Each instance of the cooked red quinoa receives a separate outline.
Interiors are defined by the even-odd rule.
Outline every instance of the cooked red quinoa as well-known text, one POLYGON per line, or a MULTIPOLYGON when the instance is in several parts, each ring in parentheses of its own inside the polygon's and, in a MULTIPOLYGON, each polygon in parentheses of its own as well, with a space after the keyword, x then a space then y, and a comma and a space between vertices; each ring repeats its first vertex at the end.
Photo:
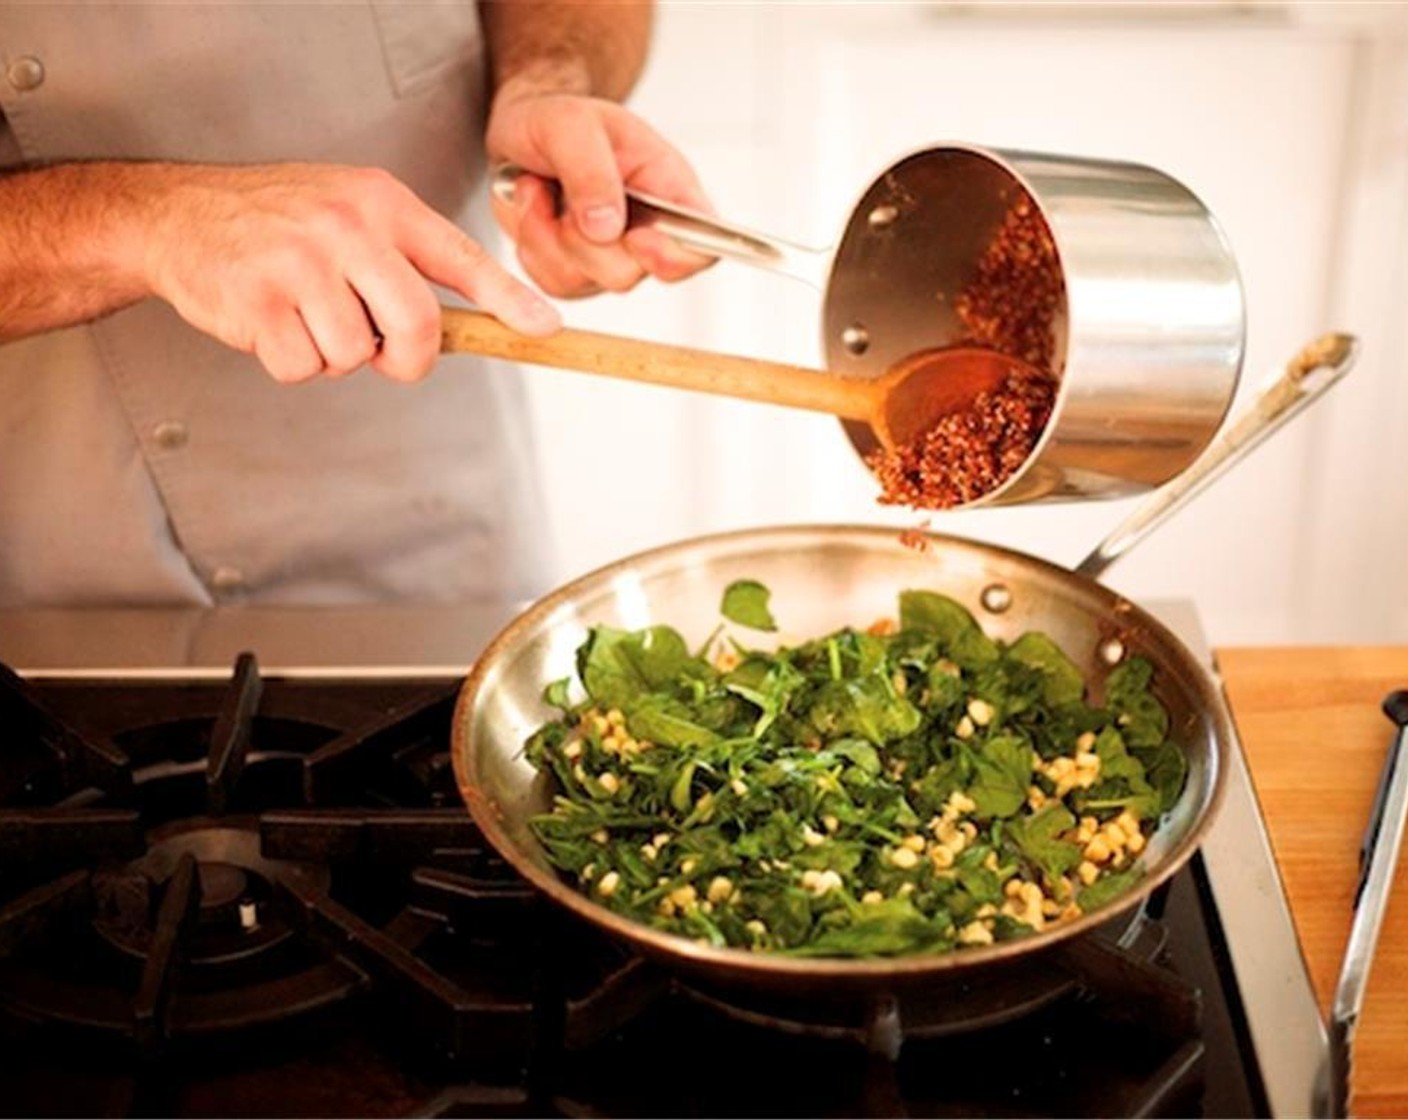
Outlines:
POLYGON ((966 332, 956 343, 984 347, 1020 360, 1049 375, 1041 378, 1009 376, 998 389, 978 395, 967 409, 947 415, 919 439, 895 451, 876 450, 866 460, 882 486, 881 502, 923 509, 945 509, 978 500, 1004 484, 1029 458, 1051 414, 1056 392, 1054 323, 1064 301, 1064 284, 1054 243, 1043 218, 1029 198, 1023 196, 1006 216, 976 266, 974 276, 955 300, 955 311, 966 332))
POLYGON ((948 414, 916 440, 893 451, 876 450, 865 461, 882 485, 882 504, 903 504, 916 508, 943 509, 978 500, 1005 483, 1029 457, 1050 416, 1055 398, 1055 383, 1049 379, 1009 375, 997 389, 977 395, 969 408, 948 414))
POLYGON ((968 333, 961 342, 982 346, 1019 359, 1039 369, 1052 371, 1055 345, 1054 322, 1063 302, 1064 285, 1055 246, 1046 223, 1030 199, 1024 195, 1006 216, 976 266, 974 276, 955 300, 955 312, 968 333))

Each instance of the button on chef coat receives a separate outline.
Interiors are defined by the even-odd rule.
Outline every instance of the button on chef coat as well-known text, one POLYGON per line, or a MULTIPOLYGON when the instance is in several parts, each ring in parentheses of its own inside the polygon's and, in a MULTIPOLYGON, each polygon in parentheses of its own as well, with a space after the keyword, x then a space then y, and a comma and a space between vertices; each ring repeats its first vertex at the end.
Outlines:
MULTIPOLYGON (((187 326, 166 304, 151 299, 98 322, 0 345, 0 605, 306 603, 523 597, 539 592, 544 551, 525 405, 516 373, 470 359, 442 359, 432 377, 414 386, 395 385, 366 369, 342 380, 279 386, 256 363, 187 326)), ((204 162, 321 161, 386 167, 438 210, 482 237, 484 66, 474 3, 414 4, 375 0, 367 5, 165 4, 0 5, 0 165, 80 159, 162 159, 204 162)))

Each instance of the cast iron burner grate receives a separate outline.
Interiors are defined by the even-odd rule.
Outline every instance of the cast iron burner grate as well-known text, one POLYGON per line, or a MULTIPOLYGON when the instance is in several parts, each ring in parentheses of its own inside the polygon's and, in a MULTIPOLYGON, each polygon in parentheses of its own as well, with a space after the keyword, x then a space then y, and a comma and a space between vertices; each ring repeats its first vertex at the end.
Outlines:
MULTIPOLYGON (((241 655, 230 683, 26 681, 0 666, 0 1113, 197 1115, 1143 1115, 1254 1111, 1254 1089, 1231 1098, 1204 1095, 1208 1035, 1198 987, 1167 968, 1166 924, 1144 915, 1121 943, 1089 939, 1035 963, 1036 972, 1000 988, 946 989, 866 1002, 765 998, 672 978, 574 919, 547 908, 487 847, 459 802, 446 748, 459 681, 261 680, 253 656, 241 655)), ((1207 905, 1190 874, 1172 885, 1180 913, 1207 905)))

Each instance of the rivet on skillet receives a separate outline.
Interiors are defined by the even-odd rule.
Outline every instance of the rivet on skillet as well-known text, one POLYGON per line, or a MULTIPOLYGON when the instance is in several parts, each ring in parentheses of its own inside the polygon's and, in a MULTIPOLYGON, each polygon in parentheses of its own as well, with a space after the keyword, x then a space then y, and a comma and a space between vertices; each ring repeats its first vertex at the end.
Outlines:
POLYGON ((884 230, 893 224, 899 215, 898 209, 892 205, 885 204, 874 207, 867 216, 868 226, 873 230, 884 230))
POLYGON ((856 323, 847 327, 842 331, 841 338, 843 344, 850 354, 858 356, 865 353, 869 349, 870 339, 868 331, 863 325, 856 323))
POLYGON ((1010 588, 1004 584, 997 583, 986 586, 981 593, 980 600, 984 608, 988 611, 995 614, 1002 613, 1009 609, 1012 603, 1012 594, 1010 588))
POLYGON ((1119 637, 1115 636, 1102 641, 1097 652, 1102 662, 1109 666, 1117 665, 1125 656, 1126 650, 1123 642, 1119 637))

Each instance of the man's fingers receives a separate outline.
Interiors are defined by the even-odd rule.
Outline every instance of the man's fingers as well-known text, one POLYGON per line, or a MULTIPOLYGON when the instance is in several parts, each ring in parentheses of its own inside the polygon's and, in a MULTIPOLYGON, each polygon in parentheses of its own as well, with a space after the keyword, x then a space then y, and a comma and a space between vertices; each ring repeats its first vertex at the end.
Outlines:
POLYGON ((600 246, 587 241, 576 229, 570 218, 550 219, 535 214, 525 218, 520 227, 519 256, 530 276, 549 293, 563 298, 575 298, 605 289, 620 292, 628 291, 636 285, 645 273, 621 246, 600 246))
POLYGON ((369 362, 373 369, 398 381, 420 380, 431 370, 439 353, 441 330, 440 305, 426 282, 399 253, 388 251, 349 269, 349 277, 382 337, 380 349, 369 362))
POLYGON ((339 277, 316 284, 302 294, 299 311, 315 344, 322 356, 326 372, 333 377, 347 374, 365 364, 375 355, 377 346, 367 309, 351 286, 339 277))
POLYGON ((532 279, 548 294, 560 298, 574 298, 596 292, 600 289, 574 265, 559 240, 560 220, 556 212, 555 198, 544 182, 533 176, 525 176, 516 184, 514 202, 516 224, 515 237, 519 260, 532 279))
POLYGON ((264 311, 254 342, 254 354, 273 378, 279 382, 290 383, 305 381, 320 374, 324 367, 323 358, 298 312, 290 305, 264 311))
POLYGON ((565 209, 582 235, 590 242, 608 244, 619 239, 625 227, 625 204, 622 178, 608 132, 590 109, 558 113, 540 138, 541 144, 562 185, 565 209))
POLYGON ((406 229, 400 247, 412 265, 427 278, 456 291, 521 333, 536 335, 549 334, 561 327, 561 318, 553 307, 501 267, 483 248, 448 221, 429 211, 406 229))
POLYGON ((653 229, 628 230, 624 238, 624 244, 639 266, 655 278, 665 282, 680 281, 716 263, 716 258, 686 249, 668 235, 653 229))

